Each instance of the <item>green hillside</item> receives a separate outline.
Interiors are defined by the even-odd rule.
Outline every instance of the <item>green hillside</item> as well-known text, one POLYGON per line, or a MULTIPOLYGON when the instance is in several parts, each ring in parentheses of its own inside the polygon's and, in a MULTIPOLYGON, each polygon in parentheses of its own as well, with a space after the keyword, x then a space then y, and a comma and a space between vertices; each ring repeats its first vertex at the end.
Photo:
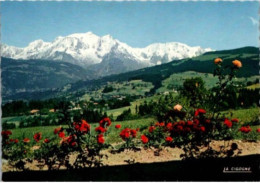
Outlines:
POLYGON ((34 95, 35 92, 44 94, 46 92, 47 94, 51 91, 61 87, 69 83, 75 82, 79 80, 91 79, 93 78, 93 74, 85 71, 85 69, 75 65, 63 62, 48 61, 36 60, 15 60, 7 58, 2 58, 1 62, 2 76, 2 96, 4 100, 9 99, 14 99, 17 97, 23 97, 23 95, 28 95, 28 93, 34 95))
MULTIPOLYGON (((218 80, 217 78, 212 75, 214 74, 207 73, 203 73, 192 71, 187 71, 185 72, 172 74, 170 77, 162 81, 162 86, 155 91, 158 93, 168 91, 172 91, 182 87, 184 81, 189 78, 201 77, 205 83, 205 87, 208 89, 214 87, 218 80)), ((249 82, 254 82, 260 76, 251 76, 249 77, 244 77, 236 78, 235 81, 240 82, 246 83, 249 82)), ((258 87, 257 83, 247 88, 251 88, 253 89, 258 87)))
POLYGON ((259 52, 258 48, 252 47, 239 48, 239 49, 219 51, 206 53, 203 55, 190 59, 176 60, 169 63, 147 68, 142 69, 117 75, 114 75, 95 80, 87 81, 80 81, 73 84, 68 92, 70 92, 98 87, 99 85, 104 85, 108 82, 118 82, 136 80, 141 80, 146 82, 150 82, 155 86, 150 92, 154 94, 156 90, 162 86, 162 81, 168 78, 175 73, 181 73, 187 71, 193 71, 203 73, 213 73, 215 66, 213 61, 216 57, 220 57, 224 60, 223 65, 230 65, 234 59, 238 59, 242 62, 243 66, 238 72, 237 75, 239 77, 247 77, 254 76, 258 75, 259 67, 259 52))

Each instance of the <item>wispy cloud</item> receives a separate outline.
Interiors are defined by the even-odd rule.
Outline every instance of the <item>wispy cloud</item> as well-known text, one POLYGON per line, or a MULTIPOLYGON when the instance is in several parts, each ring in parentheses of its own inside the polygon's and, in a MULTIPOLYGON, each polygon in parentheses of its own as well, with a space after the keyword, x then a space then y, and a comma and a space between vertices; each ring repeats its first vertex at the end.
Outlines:
POLYGON ((259 21, 256 19, 252 17, 248 17, 251 21, 253 25, 254 26, 258 26, 259 25, 259 21))

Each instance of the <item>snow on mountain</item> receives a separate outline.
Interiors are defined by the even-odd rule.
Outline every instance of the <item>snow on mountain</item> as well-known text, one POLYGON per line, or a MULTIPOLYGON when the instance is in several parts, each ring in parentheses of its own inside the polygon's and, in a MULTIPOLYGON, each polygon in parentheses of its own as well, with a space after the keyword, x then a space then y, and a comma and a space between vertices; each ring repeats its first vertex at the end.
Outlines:
POLYGON ((9 46, 5 44, 2 44, 1 47, 1 55, 8 58, 13 58, 17 55, 21 53, 23 50, 22 48, 18 48, 13 46, 9 46))
POLYGON ((180 43, 175 42, 167 43, 158 43, 152 44, 144 48, 133 48, 128 45, 117 40, 108 35, 100 37, 90 32, 85 33, 78 33, 69 35, 65 37, 60 36, 51 42, 45 42, 42 40, 36 40, 32 42, 25 48, 19 48, 2 44, 2 56, 4 57, 16 59, 35 59, 64 61, 76 64, 85 67, 95 64, 103 63, 102 62, 104 58, 107 62, 109 58, 118 59, 122 61, 126 60, 130 64, 137 63, 141 67, 150 66, 167 62, 178 59, 188 58, 200 55, 211 50, 210 48, 204 49, 200 47, 193 47, 180 43))
POLYGON ((149 59, 151 63, 156 64, 157 62, 162 63, 166 63, 173 60, 188 58, 194 57, 202 54, 206 52, 207 51, 213 51, 210 49, 204 49, 198 46, 196 47, 191 47, 182 43, 172 42, 170 43, 158 43, 152 44, 142 49, 141 54, 142 57, 149 59))

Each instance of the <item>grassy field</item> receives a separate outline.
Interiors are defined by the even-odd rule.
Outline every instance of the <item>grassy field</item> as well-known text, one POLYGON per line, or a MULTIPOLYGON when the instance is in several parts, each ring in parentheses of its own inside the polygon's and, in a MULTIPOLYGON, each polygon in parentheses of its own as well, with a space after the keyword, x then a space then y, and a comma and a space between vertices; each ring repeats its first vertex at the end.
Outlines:
POLYGON ((6 117, 2 118, 2 123, 7 122, 18 122, 23 118, 26 116, 16 116, 14 117, 6 117))
POLYGON ((249 109, 245 109, 231 110, 222 112, 223 115, 224 113, 226 117, 233 118, 231 117, 236 118, 238 118, 240 122, 240 124, 242 124, 253 123, 258 122, 259 125, 259 115, 260 109, 258 108, 251 108, 249 109))
POLYGON ((252 90, 260 88, 260 83, 256 83, 258 84, 254 84, 247 87, 249 89, 254 89, 252 90))
MULTIPOLYGON (((146 97, 141 99, 138 99, 133 102, 131 102, 131 105, 126 107, 118 108, 119 109, 108 110, 106 111, 108 115, 109 115, 113 114, 113 118, 114 116, 115 118, 121 114, 124 110, 128 110, 130 108, 132 113, 135 114, 136 114, 135 107, 136 109, 136 105, 138 106, 146 101, 147 102, 149 102, 153 100, 153 101, 157 101, 160 97, 164 95, 165 94, 158 94, 150 97, 146 97)), ((177 96, 177 93, 173 93, 173 97, 177 96)))
MULTIPOLYGON (((162 88, 161 86, 158 90, 157 88, 157 93, 159 93, 167 91, 172 91, 172 90, 182 86, 185 80, 190 78, 201 77, 205 83, 205 87, 208 89, 211 88, 216 85, 216 84, 218 80, 217 78, 212 75, 214 74, 205 73, 201 73, 192 71, 188 71, 186 72, 173 74, 168 78, 162 81, 162 88)), ((259 78, 258 76, 251 76, 253 77, 243 78, 235 78, 234 81, 245 82, 251 81, 255 81, 258 77, 259 78)), ((251 87, 253 89, 259 87, 257 84, 251 87)))
POLYGON ((113 89, 113 91, 107 93, 103 93, 105 86, 102 87, 98 90, 94 91, 90 91, 86 93, 86 94, 82 96, 81 100, 89 100, 92 98, 97 99, 95 100, 107 98, 111 98, 114 96, 124 96, 128 95, 133 96, 144 96, 146 92, 149 92, 152 87, 153 89, 153 87, 152 83, 148 82, 145 82, 141 80, 132 80, 128 82, 119 82, 121 83, 115 82, 111 82, 107 83, 106 87, 112 87, 113 89))
MULTIPOLYGON (((214 60, 214 58, 219 57, 223 59, 224 59, 224 61, 227 59, 237 59, 239 57, 242 59, 246 59, 246 58, 254 56, 254 54, 248 53, 242 53, 244 54, 239 53, 235 54, 223 53, 219 53, 214 57, 212 59, 212 55, 211 54, 205 55, 201 55, 197 57, 196 56, 196 60, 203 61, 214 60)), ((254 59, 253 57, 252 59, 254 59)))
POLYGON ((18 127, 21 120, 21 119, 27 117, 25 116, 16 116, 12 117, 6 117, 1 119, 3 124, 4 123, 6 122, 9 123, 13 123, 17 126, 15 127, 18 127))

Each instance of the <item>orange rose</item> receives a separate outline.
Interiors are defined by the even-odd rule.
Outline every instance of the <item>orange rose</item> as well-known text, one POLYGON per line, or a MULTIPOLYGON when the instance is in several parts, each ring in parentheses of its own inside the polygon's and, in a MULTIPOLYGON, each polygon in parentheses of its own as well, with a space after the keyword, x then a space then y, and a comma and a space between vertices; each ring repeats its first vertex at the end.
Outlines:
POLYGON ((29 143, 30 141, 30 139, 28 138, 24 138, 23 142, 25 143, 29 143))
POLYGON ((224 61, 220 58, 216 58, 214 61, 215 64, 219 64, 223 62, 224 61))
POLYGON ((182 107, 180 104, 178 104, 174 106, 174 110, 181 111, 182 107))
POLYGON ((235 67, 240 68, 242 67, 242 65, 241 61, 237 60, 235 60, 232 62, 235 67))

